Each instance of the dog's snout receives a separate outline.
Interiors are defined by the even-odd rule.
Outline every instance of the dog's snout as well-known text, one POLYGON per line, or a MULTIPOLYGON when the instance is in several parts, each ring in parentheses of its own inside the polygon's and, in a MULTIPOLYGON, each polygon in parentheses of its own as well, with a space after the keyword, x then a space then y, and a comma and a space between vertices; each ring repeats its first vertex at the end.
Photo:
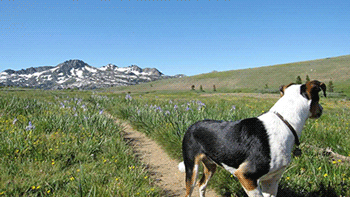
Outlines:
POLYGON ((311 113, 310 118, 314 118, 316 119, 320 117, 322 115, 323 111, 323 107, 319 104, 312 106, 310 111, 311 113))
POLYGON ((319 104, 319 109, 317 115, 316 119, 317 118, 318 118, 322 115, 323 111, 323 107, 320 105, 319 104))
POLYGON ((319 107, 322 115, 323 108, 319 103, 319 107))

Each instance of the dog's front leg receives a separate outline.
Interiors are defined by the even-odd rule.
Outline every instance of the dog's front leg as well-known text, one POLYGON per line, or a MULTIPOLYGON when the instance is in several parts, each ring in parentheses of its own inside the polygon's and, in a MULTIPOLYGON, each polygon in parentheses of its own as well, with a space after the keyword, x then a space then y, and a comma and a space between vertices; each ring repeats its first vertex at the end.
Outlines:
POLYGON ((271 178, 267 179, 261 180, 260 181, 261 186, 263 195, 265 197, 276 197, 277 195, 278 190, 278 186, 280 179, 281 178, 285 168, 283 168, 272 175, 271 178))
POLYGON ((261 184, 263 195, 265 197, 276 197, 277 195, 278 187, 278 183, 279 179, 277 180, 265 180, 260 182, 261 184))

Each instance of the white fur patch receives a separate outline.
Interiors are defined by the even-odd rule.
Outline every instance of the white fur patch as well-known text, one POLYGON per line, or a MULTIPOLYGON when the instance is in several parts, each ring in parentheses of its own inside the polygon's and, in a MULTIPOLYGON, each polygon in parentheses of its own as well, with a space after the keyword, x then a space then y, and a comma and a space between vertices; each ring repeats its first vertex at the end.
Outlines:
POLYGON ((284 96, 279 99, 270 110, 269 112, 262 115, 258 117, 263 123, 269 137, 269 141, 271 153, 270 172, 274 172, 284 167, 290 163, 291 159, 291 154, 294 143, 294 136, 293 134, 283 121, 281 121, 275 113, 277 112, 283 116, 285 120, 289 122, 296 131, 297 135, 300 137, 305 122, 309 115, 310 101, 303 97, 300 93, 300 85, 292 85, 285 90, 284 96))
POLYGON ((182 163, 181 161, 178 165, 178 168, 180 172, 185 172, 185 165, 183 160, 182 163))
POLYGON ((234 168, 226 165, 223 163, 220 164, 229 172, 233 175, 235 176, 234 173, 237 169, 234 168))
POLYGON ((263 197, 263 195, 259 188, 256 189, 251 191, 246 191, 246 193, 247 193, 249 197, 263 197))

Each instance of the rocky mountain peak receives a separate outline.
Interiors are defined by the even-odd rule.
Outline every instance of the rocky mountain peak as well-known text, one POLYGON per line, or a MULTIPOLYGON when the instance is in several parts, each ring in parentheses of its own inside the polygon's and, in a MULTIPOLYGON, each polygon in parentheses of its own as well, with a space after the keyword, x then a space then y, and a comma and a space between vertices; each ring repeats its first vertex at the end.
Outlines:
POLYGON ((84 62, 85 61, 79 60, 67 60, 69 61, 65 61, 65 62, 58 65, 58 67, 65 68, 65 67, 68 68, 74 68, 76 69, 86 67, 84 66, 89 65, 84 62))
POLYGON ((100 68, 93 67, 81 60, 74 59, 63 62, 54 67, 53 66, 33 67, 16 71, 10 69, 0 72, 0 86, 9 86, 32 87, 47 89, 65 89, 69 88, 90 89, 117 86, 123 86, 132 85, 167 78, 173 78, 173 76, 165 76, 155 68, 147 68, 143 69, 135 65, 127 66, 129 67, 120 68, 113 64, 109 64, 100 68))
POLYGON ((132 65, 128 67, 131 68, 131 72, 132 71, 142 72, 142 69, 136 65, 132 65))
POLYGON ((111 64, 107 64, 107 65, 100 68, 100 70, 104 70, 107 71, 105 70, 110 71, 114 70, 119 67, 115 65, 110 63, 111 64))

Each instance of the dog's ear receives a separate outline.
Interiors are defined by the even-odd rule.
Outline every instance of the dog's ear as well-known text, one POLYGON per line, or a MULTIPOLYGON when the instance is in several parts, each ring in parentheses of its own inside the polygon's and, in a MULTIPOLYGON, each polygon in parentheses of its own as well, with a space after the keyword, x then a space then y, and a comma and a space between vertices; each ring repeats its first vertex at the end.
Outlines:
POLYGON ((325 84, 321 82, 320 85, 321 90, 322 89, 324 96, 325 98, 326 96, 326 85, 325 84))
POLYGON ((310 100, 311 98, 310 99, 310 94, 307 92, 307 88, 305 84, 303 84, 300 89, 300 94, 307 99, 310 100))
POLYGON ((314 81, 310 81, 305 84, 308 92, 309 92, 310 96, 311 94, 312 96, 313 92, 318 94, 318 91, 319 93, 322 89, 324 97, 326 97, 326 85, 323 83, 316 80, 312 80, 314 81))
POLYGON ((280 94, 281 98, 284 94, 284 91, 285 87, 286 86, 282 85, 279 87, 280 94))
POLYGON ((285 90, 286 89, 290 86, 295 84, 296 83, 291 83, 287 85, 281 85, 280 88, 279 87, 281 98, 284 94, 285 90))

